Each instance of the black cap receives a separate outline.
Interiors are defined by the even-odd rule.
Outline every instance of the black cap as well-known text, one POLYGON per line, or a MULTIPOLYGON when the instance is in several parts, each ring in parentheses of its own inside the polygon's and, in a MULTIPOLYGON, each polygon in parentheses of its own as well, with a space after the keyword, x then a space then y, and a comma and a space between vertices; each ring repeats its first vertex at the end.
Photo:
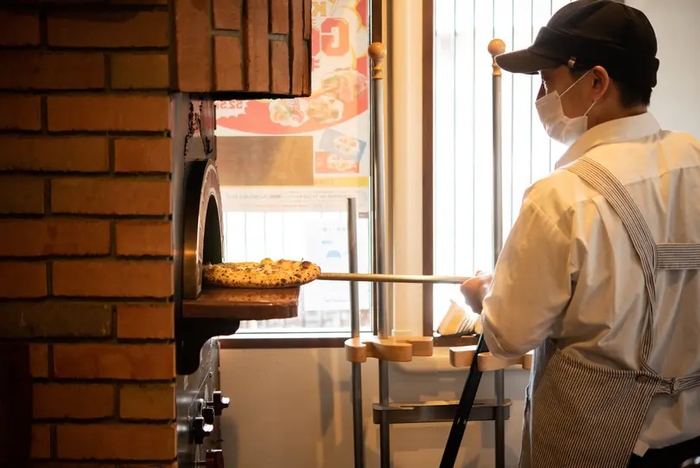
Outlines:
POLYGON ((598 65, 606 69, 612 79, 628 84, 652 88, 656 85, 659 61, 656 57, 657 49, 656 35, 648 19, 641 11, 613 0, 577 0, 566 5, 555 13, 545 27, 541 28, 534 42, 529 48, 497 56, 496 61, 502 69, 515 73, 534 74, 544 69, 565 65, 578 69, 589 69, 598 65))

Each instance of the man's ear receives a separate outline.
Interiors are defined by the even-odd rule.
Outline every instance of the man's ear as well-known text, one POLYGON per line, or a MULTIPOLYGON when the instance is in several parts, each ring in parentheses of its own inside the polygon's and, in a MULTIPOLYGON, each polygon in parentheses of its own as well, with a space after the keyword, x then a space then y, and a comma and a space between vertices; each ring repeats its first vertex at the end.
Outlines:
POLYGON ((601 66, 596 66, 590 71, 593 76, 593 81, 592 92, 591 97, 593 101, 598 101, 606 92, 610 86, 611 80, 607 71, 601 66))

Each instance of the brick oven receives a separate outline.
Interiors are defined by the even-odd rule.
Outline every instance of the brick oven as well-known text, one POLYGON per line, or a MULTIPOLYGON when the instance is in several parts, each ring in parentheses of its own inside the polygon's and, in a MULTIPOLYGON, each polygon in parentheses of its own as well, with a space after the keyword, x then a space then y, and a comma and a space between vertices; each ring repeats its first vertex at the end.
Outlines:
MULTIPOLYGON (((0 5, 0 383, 0 467, 68 467, 90 460, 90 468, 198 466, 215 466, 218 435, 213 419, 226 403, 218 390, 218 346, 209 337, 234 332, 238 325, 237 318, 182 318, 183 291, 192 286, 187 272, 186 205, 203 193, 196 175, 216 163, 213 100, 304 96, 310 93, 311 0, 15 0, 0 5), (193 440, 193 429, 204 436, 202 445, 193 440)), ((210 252, 217 253, 215 240, 221 229, 204 215, 210 252)))

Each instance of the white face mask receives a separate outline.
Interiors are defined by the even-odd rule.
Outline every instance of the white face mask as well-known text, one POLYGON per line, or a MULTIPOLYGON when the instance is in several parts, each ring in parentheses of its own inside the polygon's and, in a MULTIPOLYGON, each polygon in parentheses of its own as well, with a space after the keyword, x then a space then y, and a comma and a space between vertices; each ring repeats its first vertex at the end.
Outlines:
POLYGON ((593 102, 586 112, 581 116, 573 118, 567 117, 564 113, 560 98, 570 90, 590 72, 589 70, 560 95, 556 90, 549 93, 536 101, 535 103, 538 114, 547 134, 553 139, 565 145, 570 145, 588 130, 588 120, 587 115, 597 101, 593 102))

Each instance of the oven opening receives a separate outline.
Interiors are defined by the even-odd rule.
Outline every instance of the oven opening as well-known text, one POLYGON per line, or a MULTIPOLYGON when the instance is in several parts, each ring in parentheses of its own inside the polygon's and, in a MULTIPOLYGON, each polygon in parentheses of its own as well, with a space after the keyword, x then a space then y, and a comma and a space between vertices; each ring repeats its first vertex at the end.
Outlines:
POLYGON ((220 222, 219 208, 215 197, 213 195, 209 197, 206 209, 205 221, 202 252, 202 264, 206 265, 207 263, 216 264, 221 263, 223 258, 223 248, 221 235, 223 231, 220 222))

